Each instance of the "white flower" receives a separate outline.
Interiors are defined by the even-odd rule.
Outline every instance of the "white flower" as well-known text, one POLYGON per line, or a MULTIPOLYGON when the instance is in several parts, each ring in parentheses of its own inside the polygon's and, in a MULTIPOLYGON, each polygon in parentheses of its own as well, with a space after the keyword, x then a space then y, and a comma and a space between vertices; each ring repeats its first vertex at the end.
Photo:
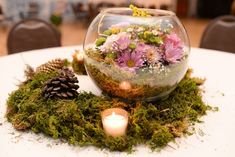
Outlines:
POLYGON ((141 32, 145 30, 143 27, 139 27, 137 30, 137 32, 141 32))
POLYGON ((130 35, 125 32, 121 32, 121 33, 110 35, 112 36, 108 36, 105 42, 102 46, 99 47, 102 52, 111 52, 115 50, 115 48, 114 43, 120 39, 122 38, 129 37, 129 36, 130 35))
POLYGON ((133 28, 127 28, 127 30, 125 31, 129 32, 133 32, 133 28))
POLYGON ((156 37, 159 33, 159 31, 157 30, 152 30, 153 35, 156 35, 156 37))

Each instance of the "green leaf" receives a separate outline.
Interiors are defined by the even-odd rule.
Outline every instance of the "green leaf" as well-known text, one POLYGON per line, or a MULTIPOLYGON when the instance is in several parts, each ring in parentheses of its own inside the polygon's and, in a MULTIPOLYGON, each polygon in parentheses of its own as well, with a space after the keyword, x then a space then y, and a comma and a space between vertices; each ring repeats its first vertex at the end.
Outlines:
POLYGON ((108 35, 108 36, 112 35, 112 31, 108 29, 109 30, 105 30, 103 33, 104 35, 108 35))
POLYGON ((108 53, 106 56, 107 58, 114 59, 117 57, 116 53, 108 53))
POLYGON ((136 44, 135 43, 131 43, 129 46, 130 49, 135 49, 136 48, 136 44))
POLYGON ((163 41, 161 37, 158 37, 154 36, 150 38, 149 37, 149 41, 150 43, 159 45, 163 43, 163 41))
POLYGON ((106 39, 107 38, 101 37, 97 39, 95 44, 96 44, 97 47, 103 45, 105 43, 106 39))

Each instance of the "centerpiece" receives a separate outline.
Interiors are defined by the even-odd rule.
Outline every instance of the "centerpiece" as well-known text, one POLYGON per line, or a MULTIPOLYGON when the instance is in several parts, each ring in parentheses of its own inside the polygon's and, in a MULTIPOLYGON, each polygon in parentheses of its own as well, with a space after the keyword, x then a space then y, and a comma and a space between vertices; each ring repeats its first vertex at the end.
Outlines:
POLYGON ((97 85, 105 94, 126 99, 137 100, 146 100, 150 101, 167 96, 172 91, 173 91, 179 82, 184 76, 187 70, 187 66, 189 53, 190 50, 188 37, 184 28, 173 12, 153 9, 143 9, 139 10, 132 6, 132 8, 117 8, 107 9, 103 11, 94 19, 89 28, 84 43, 84 50, 85 52, 84 59, 87 72, 97 85))
MULTIPOLYGON (((200 121, 200 117, 213 108, 204 103, 202 99, 202 91, 200 87, 205 80, 190 77, 191 70, 187 70, 187 66, 190 49, 186 32, 173 12, 147 9, 139 9, 131 5, 131 9, 123 8, 108 9, 101 12, 94 20, 88 30, 84 44, 85 55, 75 52, 72 63, 66 59, 59 58, 46 62, 35 69, 28 65, 25 71, 26 80, 21 83, 18 89, 12 92, 7 99, 6 117, 16 130, 23 131, 31 130, 36 133, 42 133, 56 139, 62 139, 71 144, 81 146, 94 146, 112 151, 133 151, 135 146, 143 144, 154 150, 165 147, 176 138, 191 132, 187 129, 193 124, 200 121), (78 91, 81 77, 75 74, 86 74, 85 68, 96 84, 110 97, 92 94, 93 89, 90 87, 86 93, 83 88, 78 91), (170 97, 152 102, 148 102, 168 96, 170 97)), ((91 83, 88 79, 85 83, 91 83)))

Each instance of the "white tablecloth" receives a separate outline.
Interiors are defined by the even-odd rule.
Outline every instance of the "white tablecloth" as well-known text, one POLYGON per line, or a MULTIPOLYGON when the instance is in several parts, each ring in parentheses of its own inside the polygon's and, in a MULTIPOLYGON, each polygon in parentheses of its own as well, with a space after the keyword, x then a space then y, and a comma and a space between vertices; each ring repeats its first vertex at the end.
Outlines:
MULTIPOLYGON (((7 122, 4 116, 6 107, 6 102, 8 95, 12 90, 17 89, 18 80, 23 80, 24 76, 23 72, 26 64, 29 64, 35 67, 51 59, 61 57, 70 58, 74 50, 81 47, 66 47, 62 48, 58 48, 46 49, 21 53, 0 58, 0 115, 0 157, 33 157, 68 157, 101 156, 99 157, 110 156, 118 157, 126 156, 130 157, 135 156, 144 157, 148 156, 169 157, 196 157, 200 156, 227 157, 235 157, 235 75, 234 71, 235 63, 235 56, 234 54, 204 49, 192 48, 190 59, 190 65, 194 70, 194 75, 198 76, 205 77, 207 80, 204 86, 205 93, 203 93, 204 101, 210 105, 219 107, 219 112, 208 112, 208 115, 201 118, 205 123, 196 124, 195 134, 191 136, 176 139, 176 143, 169 143, 170 146, 159 152, 154 152, 143 146, 138 146, 136 149, 137 151, 131 154, 121 153, 116 152, 112 153, 92 147, 81 148, 62 143, 57 140, 53 140, 42 135, 36 135, 30 132, 21 133, 16 131, 12 128, 11 124, 7 122)), ((98 94, 98 91, 87 76, 79 76, 80 84, 81 88, 98 94)))

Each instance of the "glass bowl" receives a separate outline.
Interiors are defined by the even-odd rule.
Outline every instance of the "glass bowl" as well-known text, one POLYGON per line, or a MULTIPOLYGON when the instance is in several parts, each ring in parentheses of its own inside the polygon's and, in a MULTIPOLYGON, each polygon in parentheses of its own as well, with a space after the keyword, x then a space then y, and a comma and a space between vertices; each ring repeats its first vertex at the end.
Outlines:
POLYGON ((154 9, 142 9, 150 15, 143 17, 132 16, 132 10, 128 8, 113 8, 103 10, 92 22, 89 27, 84 42, 84 61, 87 72, 92 79, 105 95, 132 100, 141 100, 152 101, 169 95, 169 93, 173 91, 184 76, 187 70, 188 60, 190 49, 188 36, 183 26, 176 16, 173 12, 154 9))

